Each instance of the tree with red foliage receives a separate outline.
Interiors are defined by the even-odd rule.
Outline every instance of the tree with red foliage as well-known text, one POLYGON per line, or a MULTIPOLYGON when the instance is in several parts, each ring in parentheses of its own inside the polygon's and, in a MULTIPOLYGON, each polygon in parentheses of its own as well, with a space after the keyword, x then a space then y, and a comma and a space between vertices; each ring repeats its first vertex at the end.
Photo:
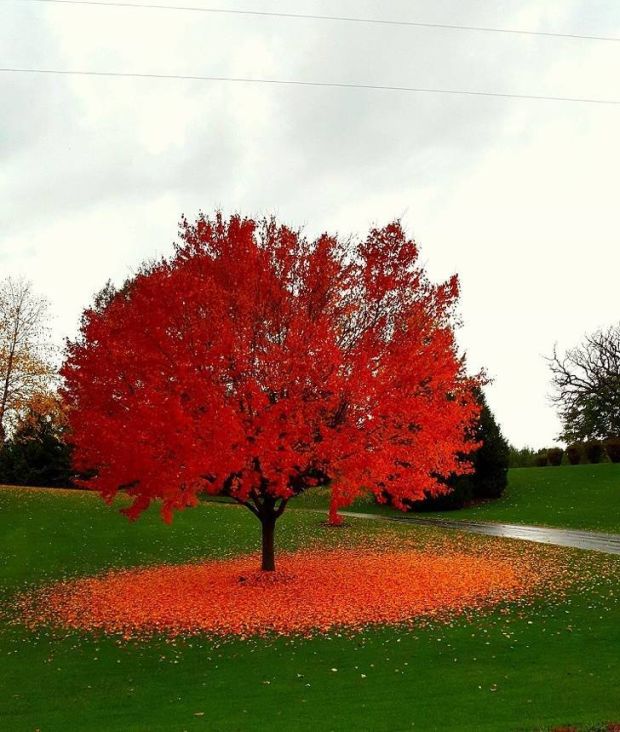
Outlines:
POLYGON ((162 517, 169 522, 174 510, 196 505, 201 493, 226 495, 252 512, 262 524, 262 570, 274 570, 274 528, 290 499, 315 486, 330 485, 333 517, 364 490, 381 496, 386 485, 395 506, 447 488, 440 478, 469 471, 465 456, 477 447, 470 436, 479 411, 473 389, 480 379, 468 376, 454 340, 457 277, 439 285, 431 284, 418 260, 418 246, 406 236, 398 221, 371 231, 361 243, 324 235, 313 241, 271 219, 261 221, 217 214, 212 218, 201 215, 194 224, 182 220, 180 241, 171 257, 149 265, 117 292, 110 286, 84 314, 79 337, 69 345, 63 370, 76 468, 94 476, 85 483, 110 502, 121 488, 134 498, 126 513, 134 519, 154 500, 162 501, 162 517))

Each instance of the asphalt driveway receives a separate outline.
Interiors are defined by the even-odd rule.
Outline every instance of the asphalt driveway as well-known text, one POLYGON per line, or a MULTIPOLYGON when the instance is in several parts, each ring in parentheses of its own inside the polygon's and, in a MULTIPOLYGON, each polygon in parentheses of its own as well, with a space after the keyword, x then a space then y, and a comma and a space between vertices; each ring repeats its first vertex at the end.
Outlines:
POLYGON ((419 525, 432 526, 475 533, 570 547, 612 554, 620 554, 620 534, 612 534, 578 530, 526 525, 450 520, 406 515, 402 516, 389 516, 342 511, 342 515, 369 519, 404 522, 419 525))

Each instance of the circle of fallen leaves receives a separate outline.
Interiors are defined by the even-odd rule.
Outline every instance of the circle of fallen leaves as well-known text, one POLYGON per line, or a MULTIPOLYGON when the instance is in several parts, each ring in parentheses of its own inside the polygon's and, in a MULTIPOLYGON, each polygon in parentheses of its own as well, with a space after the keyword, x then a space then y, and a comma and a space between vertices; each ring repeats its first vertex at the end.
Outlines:
POLYGON ((471 618, 494 607, 501 613, 519 610, 538 598, 562 600, 570 588, 602 580, 608 574, 618 574, 618 561, 599 557, 594 570, 588 571, 587 553, 508 541, 497 542, 468 537, 428 534, 424 539, 403 537, 402 533, 385 530, 356 545, 349 540, 335 541, 332 546, 282 554, 277 573, 256 572, 257 557, 250 555, 178 565, 165 565, 109 571, 94 577, 70 578, 18 595, 12 605, 17 622, 31 629, 56 628, 114 635, 126 640, 159 635, 169 639, 205 635, 221 641, 227 637, 246 638, 269 635, 308 636, 338 632, 355 633, 367 628, 387 625, 420 626, 436 622, 449 623, 457 616, 471 618))

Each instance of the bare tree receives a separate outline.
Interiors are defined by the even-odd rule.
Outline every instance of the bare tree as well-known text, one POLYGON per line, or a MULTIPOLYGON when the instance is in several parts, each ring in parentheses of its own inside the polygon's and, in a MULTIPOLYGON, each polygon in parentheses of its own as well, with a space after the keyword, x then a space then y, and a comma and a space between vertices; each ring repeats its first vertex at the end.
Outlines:
POLYGON ((561 357, 554 348, 553 356, 549 359, 554 389, 552 400, 556 403, 563 426, 562 438, 568 442, 580 440, 601 439, 620 436, 620 323, 586 336, 581 345, 569 350, 561 357))
POLYGON ((54 372, 51 361, 52 357, 52 347, 49 339, 48 314, 48 301, 34 294, 30 283, 21 279, 8 278, 0 282, 0 444, 5 441, 21 409, 34 394, 47 391, 52 383, 54 372))

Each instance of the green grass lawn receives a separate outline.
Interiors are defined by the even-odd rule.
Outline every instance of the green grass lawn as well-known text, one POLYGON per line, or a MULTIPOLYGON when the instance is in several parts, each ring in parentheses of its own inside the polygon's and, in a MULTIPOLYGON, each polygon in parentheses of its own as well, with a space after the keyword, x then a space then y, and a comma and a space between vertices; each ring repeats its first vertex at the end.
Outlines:
MULTIPOLYGON (((468 622, 464 619, 416 630, 380 628, 353 635, 331 633, 328 637, 214 642, 200 636, 173 644, 160 640, 120 643, 116 639, 75 633, 30 632, 0 620, 0 728, 12 731, 144 730, 545 730, 560 724, 588 725, 604 721, 620 721, 620 595, 616 581, 605 578, 558 602, 492 612, 468 622)), ((154 510, 132 525, 90 493, 38 490, 0 489, 0 596, 4 602, 23 587, 61 577, 88 574, 115 567, 229 556, 258 549, 258 523, 243 508, 206 504, 178 515, 171 527, 162 524, 154 510)), ((344 529, 324 529, 320 517, 311 512, 288 511, 278 524, 278 548, 296 549, 314 539, 329 544, 348 536, 359 541, 371 533, 387 531, 385 524, 350 520, 344 529)), ((421 543, 439 530, 389 524, 389 531, 414 532, 421 543)), ((587 558, 590 573, 607 562, 620 569, 617 559, 592 553, 587 558)), ((504 540, 463 535, 463 542, 500 542, 504 540)))
POLYGON ((453 512, 445 512, 433 515, 466 519, 544 525, 616 533, 620 533, 620 464, 605 463, 605 464, 510 469, 509 474, 509 484, 504 494, 500 499, 453 512))
MULTIPOLYGON (((454 511, 422 513, 418 515, 426 517, 475 520, 563 527, 616 533, 620 533, 620 464, 606 464, 510 469, 508 488, 500 499, 454 511)), ((328 504, 328 490, 324 489, 320 491, 311 491, 290 505, 300 508, 325 508, 328 504)), ((403 515, 388 507, 376 505, 371 499, 364 497, 351 506, 350 511, 403 515)))

